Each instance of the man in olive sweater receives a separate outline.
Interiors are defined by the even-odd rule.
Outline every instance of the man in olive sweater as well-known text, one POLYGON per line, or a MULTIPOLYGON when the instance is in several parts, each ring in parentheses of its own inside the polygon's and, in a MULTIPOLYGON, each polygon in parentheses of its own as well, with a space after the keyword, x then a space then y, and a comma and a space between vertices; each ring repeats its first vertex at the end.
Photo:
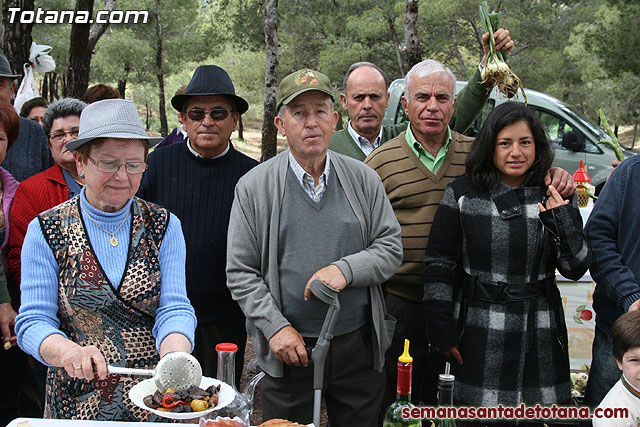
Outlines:
MULTIPOLYGON (((329 149, 362 161, 376 148, 387 141, 396 137, 407 128, 408 122, 399 123, 395 125, 383 126, 382 121, 389 103, 388 80, 384 71, 371 62, 357 62, 350 66, 344 78, 344 92, 340 96, 343 108, 347 110, 349 117, 348 125, 345 129, 334 132, 329 149)), ((471 125, 486 103, 492 88, 481 83, 480 71, 486 64, 489 40, 487 32, 482 39, 484 56, 477 70, 466 86, 458 95, 455 109, 448 126, 453 130, 462 134, 471 125)), ((499 29, 495 32, 496 48, 511 51, 513 42, 509 36, 509 32, 503 29, 499 29)))
POLYGON ((148 158, 148 169, 143 178, 138 195, 144 199, 157 203, 173 212, 181 221, 187 249, 186 275, 188 296, 195 310, 198 323, 195 333, 194 355, 202 365, 204 375, 215 377, 217 364, 216 343, 231 342, 239 345, 236 360, 236 385, 240 383, 246 338, 243 313, 233 300, 226 286, 226 253, 227 231, 236 182, 258 163, 235 149, 229 140, 240 115, 247 111, 248 103, 236 94, 232 81, 224 70, 214 65, 204 65, 197 68, 184 94, 178 94, 172 98, 172 105, 180 112, 187 135, 187 141, 156 149, 148 158))

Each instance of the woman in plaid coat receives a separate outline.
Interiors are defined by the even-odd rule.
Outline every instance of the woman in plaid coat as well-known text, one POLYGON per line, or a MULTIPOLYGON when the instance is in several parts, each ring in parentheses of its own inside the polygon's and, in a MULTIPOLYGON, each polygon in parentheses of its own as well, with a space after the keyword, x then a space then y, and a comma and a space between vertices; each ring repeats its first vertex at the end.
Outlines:
POLYGON ((555 282, 556 267, 565 277, 576 280, 586 272, 591 260, 575 198, 565 201, 553 187, 544 187, 543 180, 553 160, 553 152, 543 127, 532 111, 521 103, 505 103, 495 109, 478 135, 466 164, 466 175, 448 185, 434 220, 425 259, 424 302, 432 346, 457 362, 454 404, 472 406, 559 404, 571 402, 567 334, 559 291, 555 282))

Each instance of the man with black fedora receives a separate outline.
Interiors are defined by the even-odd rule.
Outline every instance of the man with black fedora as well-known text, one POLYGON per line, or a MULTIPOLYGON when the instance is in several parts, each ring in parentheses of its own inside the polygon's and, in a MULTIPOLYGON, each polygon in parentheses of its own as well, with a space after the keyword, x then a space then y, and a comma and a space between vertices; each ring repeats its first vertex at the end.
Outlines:
MULTIPOLYGON (((20 129, 18 137, 11 149, 7 151, 5 158, 1 166, 10 172, 14 178, 20 182, 54 165, 43 129, 36 123, 20 116, 20 129)), ((21 74, 14 74, 4 53, 0 50, 0 103, 11 103, 15 97, 16 80, 21 74)))
POLYGON ((244 315, 232 298, 226 286, 226 253, 227 229, 235 186, 239 178, 259 163, 234 149, 230 139, 240 115, 248 110, 248 102, 236 95, 234 86, 226 71, 215 65, 202 65, 196 69, 185 93, 174 96, 170 102, 181 116, 187 136, 184 142, 156 149, 150 156, 138 195, 167 208, 181 220, 187 247, 186 276, 188 296, 195 309, 198 323, 193 354, 201 363, 204 376, 215 376, 217 357, 215 347, 218 342, 234 342, 239 348, 236 364, 236 381, 238 385, 241 376, 246 336, 244 315))

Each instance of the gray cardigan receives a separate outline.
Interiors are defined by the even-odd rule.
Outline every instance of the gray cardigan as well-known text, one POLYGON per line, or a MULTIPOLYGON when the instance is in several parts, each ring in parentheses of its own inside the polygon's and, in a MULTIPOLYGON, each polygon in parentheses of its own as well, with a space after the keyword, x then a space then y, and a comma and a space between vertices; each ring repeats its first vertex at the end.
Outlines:
MULTIPOLYGON (((288 165, 288 152, 284 152, 274 158, 254 168, 241 178, 236 186, 228 233, 227 260, 227 286, 247 317, 247 330, 255 349, 261 368, 271 376, 282 377, 282 365, 271 352, 268 341, 275 333, 291 323, 282 315, 278 271, 278 242, 280 214, 288 165)), ((396 320, 386 313, 381 284, 395 273, 402 260, 402 247, 399 226, 379 176, 363 163, 331 151, 330 161, 344 190, 349 203, 360 223, 363 240, 367 245, 366 249, 344 257, 333 263, 344 273, 349 286, 369 287, 371 306, 371 317, 373 328, 372 344, 375 370, 381 371, 384 364, 384 354, 390 344, 396 320)))

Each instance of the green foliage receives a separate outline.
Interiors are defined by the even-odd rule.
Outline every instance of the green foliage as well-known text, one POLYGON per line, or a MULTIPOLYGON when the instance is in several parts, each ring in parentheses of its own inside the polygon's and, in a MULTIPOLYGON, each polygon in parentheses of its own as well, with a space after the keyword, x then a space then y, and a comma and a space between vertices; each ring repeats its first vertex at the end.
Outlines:
MULTIPOLYGON (((573 105, 584 114, 597 121, 599 107, 615 123, 634 123, 640 116, 640 56, 640 3, 620 0, 572 0, 550 1, 488 0, 489 10, 501 13, 501 26, 509 30, 517 46, 507 60, 526 87, 547 93, 573 105)), ((404 53, 404 28, 406 0, 278 0, 278 33, 280 49, 280 77, 303 67, 315 68, 330 76, 336 98, 341 91, 344 74, 350 64, 357 61, 371 61, 383 68, 391 81, 407 71, 404 53), (392 28, 397 36, 404 68, 398 63, 392 28)), ((238 94, 246 98, 251 105, 246 120, 260 119, 262 115, 265 56, 261 8, 263 0, 186 0, 177 2, 162 0, 160 4, 167 104, 179 86, 187 83, 196 67, 204 63, 215 63, 226 69, 235 83, 238 94)), ((96 46, 92 63, 91 84, 102 82, 115 85, 120 80, 127 80, 127 97, 136 100, 142 114, 150 111, 149 122, 153 129, 159 130, 157 118, 157 83, 155 59, 157 40, 154 17, 155 0, 118 0, 119 10, 148 9, 151 18, 149 24, 111 25, 96 46)), ((424 58, 438 59, 451 68, 461 80, 471 78, 483 54, 479 39, 482 32, 478 12, 479 0, 430 0, 420 3, 418 25, 424 58)), ((68 62, 70 25, 35 24, 33 31, 34 42, 52 45, 59 74, 65 74, 68 62)), ((36 0, 36 6, 48 10, 74 10, 75 0, 36 0)), ((177 125, 174 112, 168 103, 167 113, 170 127, 177 125)), ((95 10, 102 8, 102 1, 96 0, 95 10)))
POLYGON ((226 70, 234 83, 236 94, 244 98, 248 101, 250 108, 243 116, 245 120, 261 120, 263 116, 263 112, 264 94, 263 89, 265 77, 265 54, 261 51, 245 50, 235 49, 229 46, 218 56, 208 61, 208 63, 216 64, 226 70))
POLYGON ((218 34, 218 36, 223 38, 227 45, 231 45, 235 48, 252 50, 253 51, 262 51, 264 48, 264 36, 261 9, 262 5, 262 1, 258 0, 210 0, 205 2, 205 9, 207 25, 218 34))
MULTIPOLYGON (((636 55, 627 53, 621 57, 615 57, 614 53, 619 47, 637 43, 639 39, 637 32, 625 31, 618 27, 622 12, 618 7, 618 2, 601 1, 593 5, 591 12, 591 19, 586 18, 574 26, 564 52, 571 61, 576 64, 579 71, 579 77, 575 79, 576 85, 570 92, 570 102, 576 104, 578 108, 595 121, 598 121, 598 107, 602 107, 608 117, 617 123, 636 123, 640 115, 640 70, 632 70, 636 55), (602 49, 606 43, 611 49, 602 49), (617 27, 616 33, 611 31, 617 27)), ((627 9, 625 13, 631 13, 627 9)))
POLYGON ((596 16, 597 31, 585 35, 585 46, 587 50, 598 55, 603 61, 603 67, 613 76, 618 76, 625 72, 640 74, 640 58, 637 54, 640 50, 640 22, 638 18, 640 14, 640 3, 610 0, 600 7, 596 16))

